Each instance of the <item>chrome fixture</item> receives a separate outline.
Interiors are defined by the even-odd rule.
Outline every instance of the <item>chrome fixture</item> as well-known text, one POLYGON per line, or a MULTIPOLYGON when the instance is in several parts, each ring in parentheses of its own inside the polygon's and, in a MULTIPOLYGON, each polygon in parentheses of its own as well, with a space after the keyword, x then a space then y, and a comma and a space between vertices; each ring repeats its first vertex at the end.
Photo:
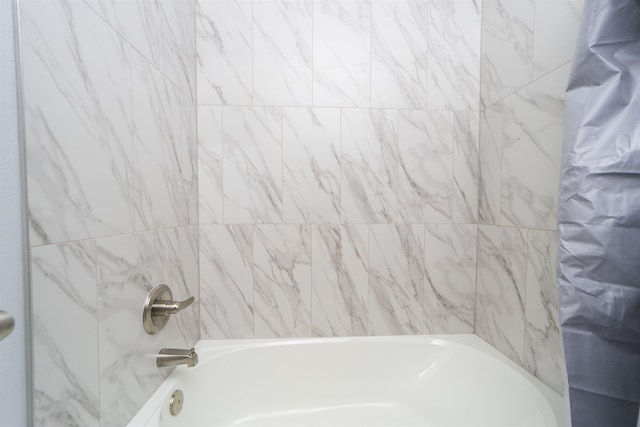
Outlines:
POLYGON ((175 314, 189 306, 195 301, 194 296, 180 302, 174 301, 172 293, 169 287, 164 284, 159 284, 152 289, 147 296, 143 311, 143 325, 146 332, 150 334, 155 334, 164 328, 169 319, 170 315, 175 314))
POLYGON ((14 318, 8 313, 0 309, 0 341, 10 335, 14 328, 15 324, 14 318))
POLYGON ((194 347, 189 350, 182 349, 162 348, 156 360, 156 367, 168 367, 177 366, 183 364, 187 365, 187 367, 192 367, 196 366, 199 360, 194 347))
POLYGON ((178 415, 182 408, 184 400, 184 395, 181 389, 176 389, 172 395, 169 406, 170 414, 173 416, 178 415))

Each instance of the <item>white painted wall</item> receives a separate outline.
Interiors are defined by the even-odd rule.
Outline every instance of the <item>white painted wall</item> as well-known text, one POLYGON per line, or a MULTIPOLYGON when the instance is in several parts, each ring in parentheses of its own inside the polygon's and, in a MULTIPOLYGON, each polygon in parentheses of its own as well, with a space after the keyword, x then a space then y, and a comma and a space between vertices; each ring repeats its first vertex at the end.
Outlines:
POLYGON ((16 318, 16 327, 13 333, 0 343, 0 422, 4 427, 27 426, 27 403, 25 333, 24 286, 22 224, 20 176, 20 163, 18 133, 13 18, 14 1, 0 0, 0 309, 10 312, 16 318))

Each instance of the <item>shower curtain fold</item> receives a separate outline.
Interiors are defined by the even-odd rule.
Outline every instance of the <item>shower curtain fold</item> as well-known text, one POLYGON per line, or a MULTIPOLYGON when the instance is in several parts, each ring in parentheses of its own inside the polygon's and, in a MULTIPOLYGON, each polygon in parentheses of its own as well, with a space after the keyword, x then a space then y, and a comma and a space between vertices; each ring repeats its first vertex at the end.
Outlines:
POLYGON ((572 426, 636 426, 640 399, 640 0, 587 0, 566 97, 565 136, 560 188, 558 225, 559 233, 558 280, 560 299, 560 319, 567 367, 572 426))

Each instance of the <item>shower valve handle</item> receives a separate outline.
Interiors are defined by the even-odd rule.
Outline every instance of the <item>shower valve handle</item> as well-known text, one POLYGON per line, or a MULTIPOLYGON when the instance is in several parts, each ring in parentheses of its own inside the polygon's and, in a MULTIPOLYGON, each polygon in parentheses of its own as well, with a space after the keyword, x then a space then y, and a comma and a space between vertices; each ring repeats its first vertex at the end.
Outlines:
POLYGON ((191 305, 195 300, 193 296, 181 302, 173 301, 157 303, 152 304, 151 308, 152 308, 153 315, 163 316, 167 316, 175 314, 191 305))
POLYGON ((193 304, 195 298, 192 296, 183 301, 174 301, 172 292, 166 284, 159 284, 152 289, 147 296, 143 310, 143 326, 146 332, 150 334, 154 334, 162 330, 169 320, 170 316, 179 312, 193 304))

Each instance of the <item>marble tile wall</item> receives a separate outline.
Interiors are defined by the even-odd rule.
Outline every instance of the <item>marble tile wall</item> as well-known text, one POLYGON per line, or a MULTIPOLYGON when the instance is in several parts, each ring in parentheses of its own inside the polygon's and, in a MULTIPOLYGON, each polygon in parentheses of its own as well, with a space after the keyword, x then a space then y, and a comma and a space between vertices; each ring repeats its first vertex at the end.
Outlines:
POLYGON ((202 338, 245 338, 450 333, 473 333, 474 326, 479 164, 481 1, 473 0, 198 0, 196 21, 200 246, 201 328, 202 338))
POLYGON ((480 169, 478 216, 478 257, 476 333, 531 372, 555 390, 562 393, 564 384, 563 364, 558 318, 558 300, 555 280, 556 242, 556 209, 563 130, 563 102, 579 25, 583 2, 579 0, 484 0, 482 16, 482 57, 479 161, 480 169))
POLYGON ((199 294, 197 160, 195 89, 195 4, 189 1, 73 0, 20 1, 25 98, 29 220, 30 225, 34 342, 34 416, 36 426, 124 426, 170 372, 155 367, 154 356, 162 347, 189 347, 199 339, 199 304, 176 316, 162 333, 151 336, 142 329, 141 310, 147 293, 156 283, 169 283, 178 299, 199 294))

